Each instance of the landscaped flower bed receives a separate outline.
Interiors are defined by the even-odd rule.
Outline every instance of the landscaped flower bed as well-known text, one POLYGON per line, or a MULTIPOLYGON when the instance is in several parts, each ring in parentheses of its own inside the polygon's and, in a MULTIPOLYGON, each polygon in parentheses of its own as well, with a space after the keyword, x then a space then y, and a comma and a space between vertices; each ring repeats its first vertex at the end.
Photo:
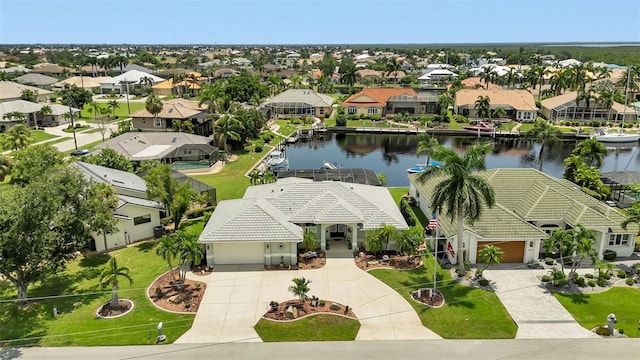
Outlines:
POLYGON ((183 313, 195 313, 198 309, 206 288, 206 283, 187 279, 182 290, 172 278, 172 274, 167 272, 155 280, 148 289, 148 296, 153 303, 158 307, 164 310, 183 313))
POLYGON ((357 318, 350 307, 347 310, 347 306, 338 303, 325 300, 317 300, 317 306, 312 306, 310 301, 301 302, 299 299, 294 299, 279 303, 273 309, 266 312, 263 317, 268 319, 280 321, 289 321, 303 318, 310 315, 323 313, 328 314, 332 314, 345 316, 356 319, 357 318), (298 315, 297 318, 293 319, 287 317, 286 313, 289 306, 296 307, 298 315))
POLYGON ((417 268, 422 264, 422 260, 420 256, 389 255, 376 256, 366 253, 362 253, 354 259, 356 266, 365 271, 377 268, 384 268, 402 270, 411 270, 417 268))

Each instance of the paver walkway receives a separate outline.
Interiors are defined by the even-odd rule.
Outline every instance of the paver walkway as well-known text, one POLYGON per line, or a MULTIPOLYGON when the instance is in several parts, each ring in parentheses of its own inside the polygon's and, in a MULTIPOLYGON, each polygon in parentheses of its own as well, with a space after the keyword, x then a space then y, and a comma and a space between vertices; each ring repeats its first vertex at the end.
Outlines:
POLYGON ((439 339, 439 336, 423 326, 419 318, 409 303, 395 291, 372 276, 356 267, 352 259, 328 259, 326 266, 321 269, 294 271, 263 271, 260 266, 217 266, 209 278, 207 289, 191 329, 178 339, 175 343, 213 343, 236 342, 257 342, 261 341, 253 327, 267 310, 269 301, 281 302, 295 297, 287 291, 293 277, 304 277, 312 280, 310 294, 351 307, 361 323, 361 327, 355 340, 397 340, 420 339, 439 339))
POLYGON ((580 326, 566 309, 558 302, 554 296, 541 286, 538 276, 545 274, 546 270, 484 270, 485 277, 495 283, 496 293, 506 309, 519 327, 515 339, 548 338, 598 338, 599 336, 580 326))

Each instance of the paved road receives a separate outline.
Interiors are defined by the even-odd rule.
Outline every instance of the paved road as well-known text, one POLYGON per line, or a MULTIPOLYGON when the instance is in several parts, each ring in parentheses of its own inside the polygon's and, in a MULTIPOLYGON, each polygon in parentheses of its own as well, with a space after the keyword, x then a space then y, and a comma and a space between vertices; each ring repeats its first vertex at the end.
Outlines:
MULTIPOLYGON (((46 133, 62 137, 68 137, 70 140, 60 142, 52 145, 55 147, 61 152, 65 152, 76 148, 73 138, 73 134, 62 131, 67 128, 67 124, 54 127, 50 127, 44 128, 46 133)), ((79 149, 86 145, 102 140, 102 135, 99 131, 97 132, 90 133, 76 132, 76 138, 79 149)), ((111 133, 117 131, 118 126, 116 121, 108 126, 107 131, 105 134, 105 139, 109 139, 111 133)), ((97 124, 88 124, 93 128, 97 128, 97 124)), ((77 123, 84 123, 82 120, 77 123)), ((50 141, 57 140, 55 139, 51 139, 50 141)))
POLYGON ((414 359, 471 359, 476 360, 493 359, 605 359, 609 360, 622 359, 626 360, 637 359, 640 352, 640 339, 586 339, 576 340, 548 339, 546 340, 438 340, 394 341, 320 342, 296 343, 250 343, 171 345, 149 346, 42 348, 0 348, 0 359, 33 359, 64 360, 87 359, 97 360, 108 359, 230 359, 264 360, 268 359, 289 360, 342 359, 365 360, 414 359))
POLYGON ((497 295, 518 326, 516 339, 549 338, 597 338, 597 335, 579 325, 567 310, 544 288, 540 286, 541 282, 538 276, 546 274, 546 270, 538 270, 529 269, 525 270, 484 270, 485 277, 494 283, 497 295))
POLYGON ((369 274, 357 268, 351 257, 347 259, 328 259, 326 266, 321 269, 297 272, 279 271, 266 271, 245 266, 218 266, 210 276, 205 294, 191 329, 178 339, 176 343, 221 343, 233 341, 241 341, 252 342, 261 341, 253 327, 267 310, 270 301, 286 301, 294 297, 287 289, 293 277, 302 276, 312 281, 309 294, 350 306, 361 322, 361 327, 355 340, 396 340, 419 339, 439 339, 438 335, 423 326, 417 314, 406 300, 395 291, 369 274))

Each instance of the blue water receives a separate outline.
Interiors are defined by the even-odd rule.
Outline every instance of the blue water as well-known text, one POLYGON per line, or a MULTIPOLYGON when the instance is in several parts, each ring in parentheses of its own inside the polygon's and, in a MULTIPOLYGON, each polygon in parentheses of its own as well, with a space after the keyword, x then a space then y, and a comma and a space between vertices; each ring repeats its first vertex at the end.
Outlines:
MULTIPOLYGON (((426 157, 416 157, 417 139, 416 135, 358 134, 334 134, 328 133, 324 140, 302 141, 288 146, 287 151, 291 169, 305 169, 320 168, 324 162, 336 162, 340 168, 365 168, 387 175, 388 186, 408 186, 407 169, 426 162, 426 157)), ((538 168, 537 157, 539 144, 522 140, 500 140, 494 144, 494 152, 486 157, 487 168, 538 168)), ((602 172, 624 170, 640 170, 640 155, 637 146, 610 149, 601 168, 602 172)), ((564 169, 563 161, 575 146, 576 141, 567 141, 546 148, 543 157, 543 171, 555 177, 561 177, 564 169)), ((461 151, 476 140, 472 137, 437 137, 440 143, 461 151)))

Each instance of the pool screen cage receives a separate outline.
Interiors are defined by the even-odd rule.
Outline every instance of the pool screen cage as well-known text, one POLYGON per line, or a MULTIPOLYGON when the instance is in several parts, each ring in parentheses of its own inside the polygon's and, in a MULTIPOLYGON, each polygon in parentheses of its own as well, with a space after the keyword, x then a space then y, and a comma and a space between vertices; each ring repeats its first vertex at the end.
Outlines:
POLYGON ((171 164, 177 162, 200 162, 207 161, 211 166, 218 161, 219 153, 218 148, 210 145, 202 144, 186 144, 177 148, 168 154, 163 158, 163 162, 171 164))
POLYGON ((301 102, 277 102, 273 103, 265 104, 265 108, 271 110, 271 116, 305 116, 309 115, 311 116, 315 115, 315 107, 307 103, 301 102))

